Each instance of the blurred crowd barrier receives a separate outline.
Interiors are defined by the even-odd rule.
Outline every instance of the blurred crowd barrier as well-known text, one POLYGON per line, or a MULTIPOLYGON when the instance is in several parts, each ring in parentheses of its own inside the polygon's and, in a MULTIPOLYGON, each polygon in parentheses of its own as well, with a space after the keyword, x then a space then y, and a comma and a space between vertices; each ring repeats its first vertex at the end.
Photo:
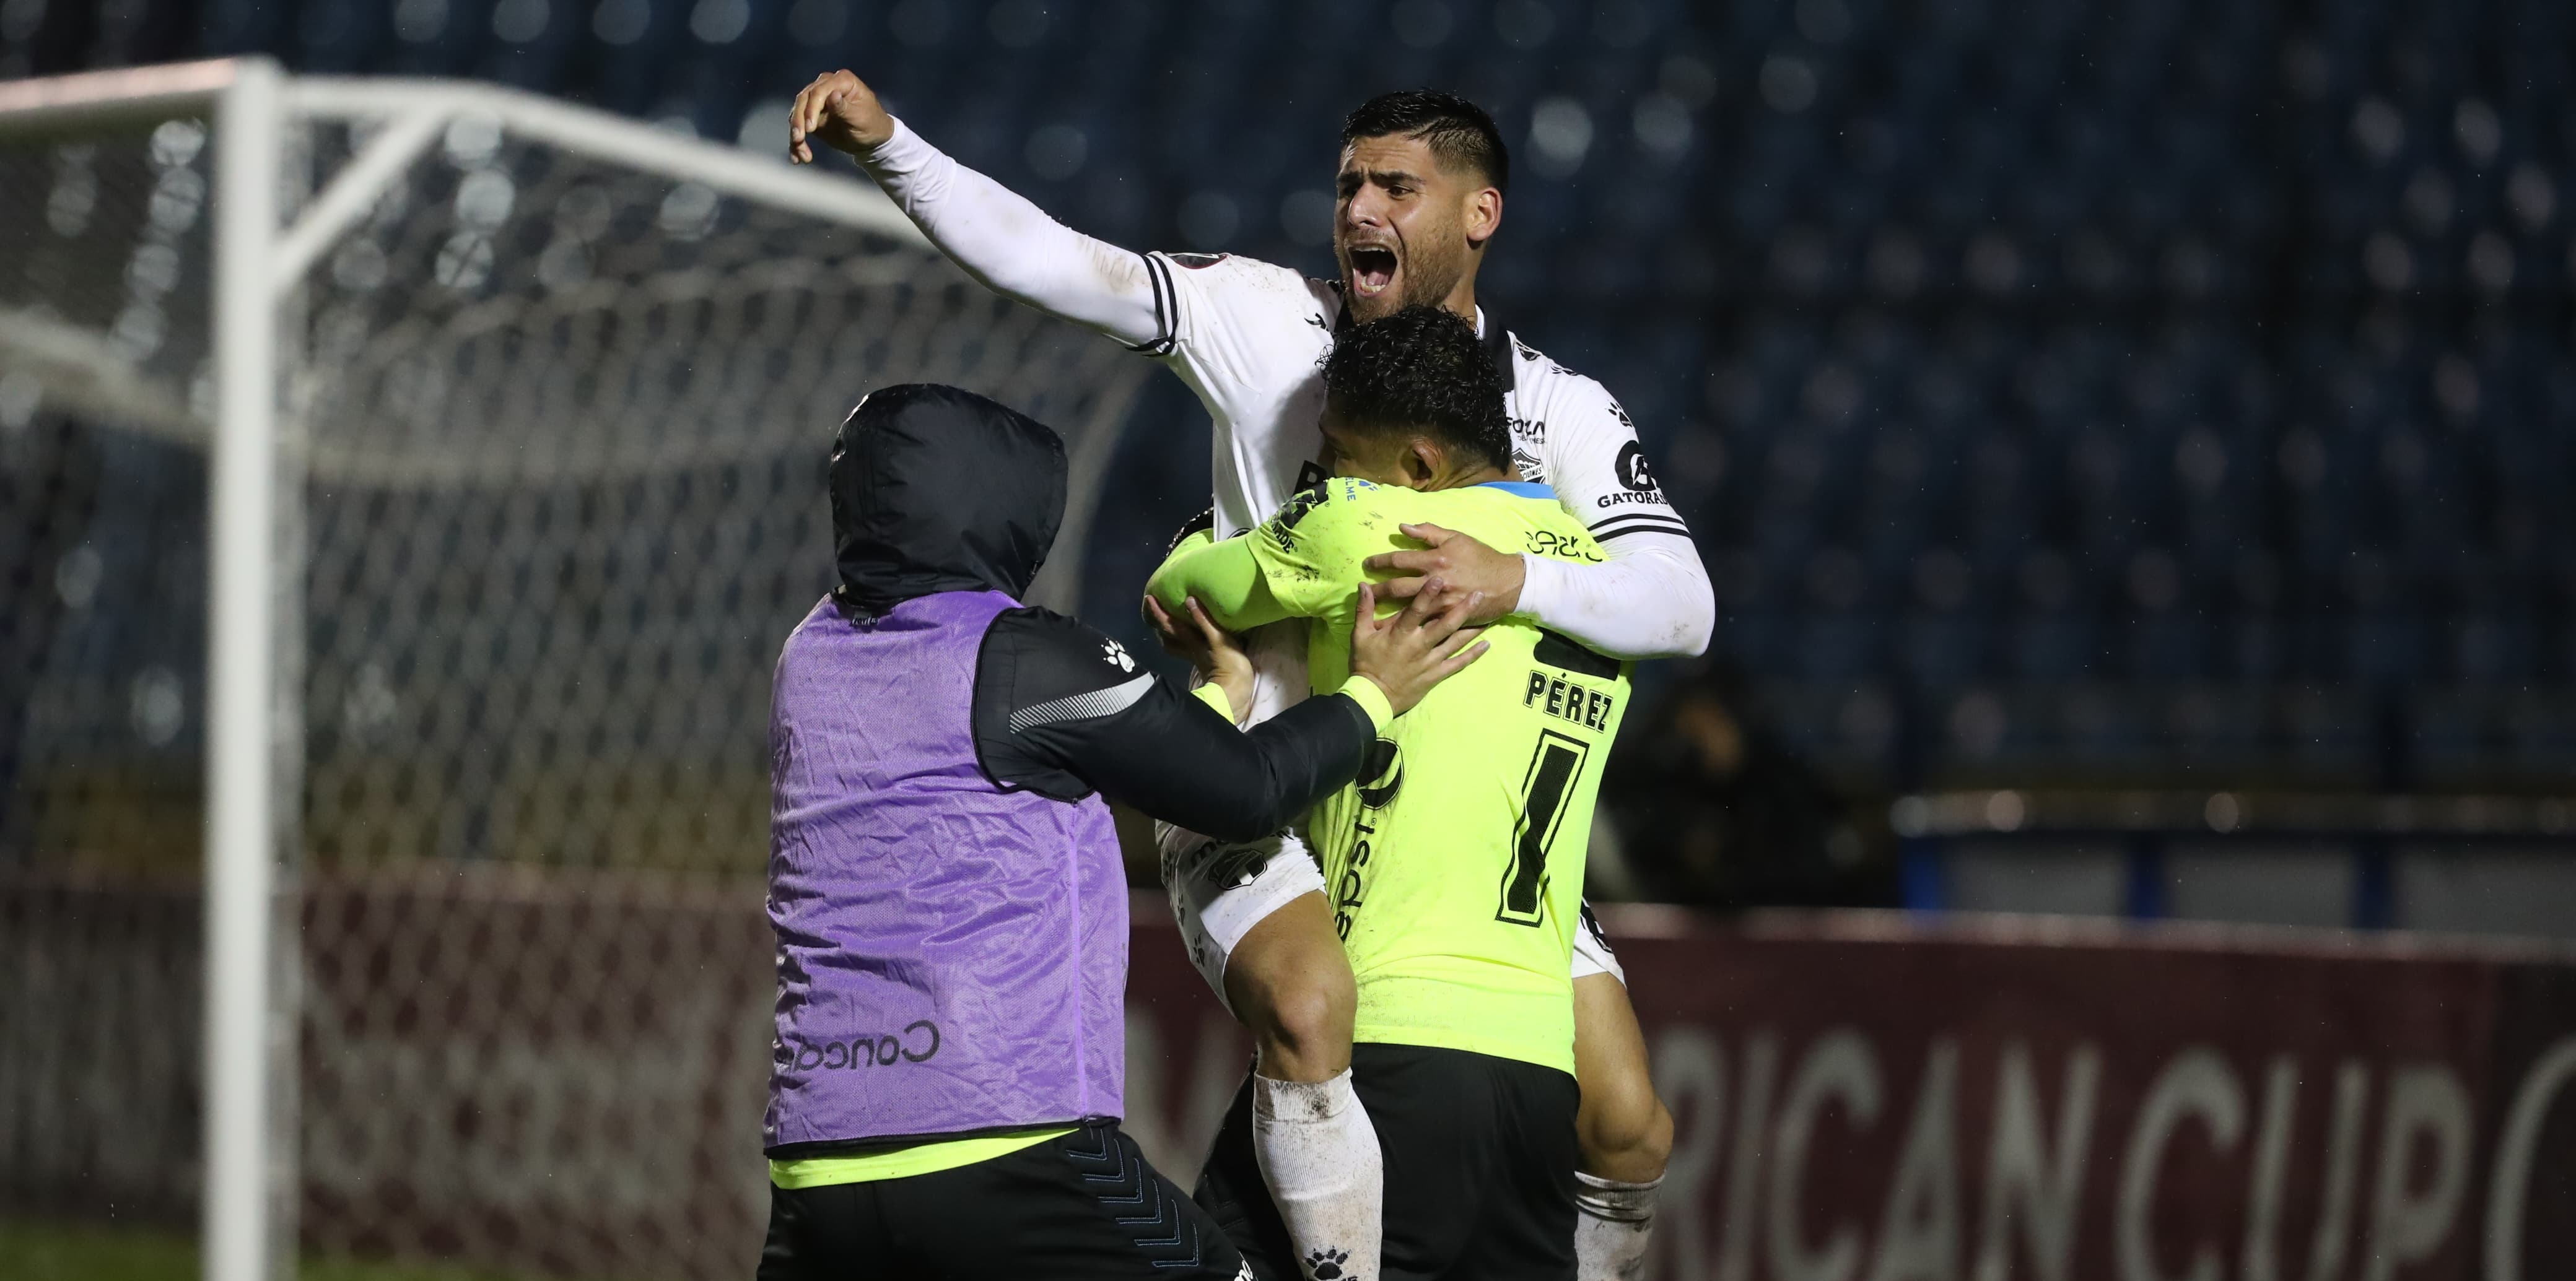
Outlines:
MULTIPOLYGON (((1756 917, 1734 927, 1670 908, 1608 911, 1678 1133, 1657 1232, 1654 1276, 1738 1281, 1856 1281, 1861 1278, 2329 1278, 2539 1281, 2576 1272, 2576 952, 2214 927, 1950 923, 1865 913, 1756 917)), ((508 1275, 739 1277, 754 1259, 766 1206, 759 1146, 771 943, 749 892, 480 876, 314 886, 303 909, 300 1176, 304 1243, 331 1253, 457 1259, 508 1275)), ((21 881, 1 888, 0 1214, 111 1215, 185 1228, 195 1196, 194 894, 21 881)), ((1164 1171, 1186 1184, 1248 1062, 1248 1044, 1185 963, 1158 895, 1135 900, 1127 1125, 1164 1171)))
POLYGON ((1663 1277, 1870 1278, 2535 1278, 2568 1275, 2576 1255, 2576 953, 2454 949, 2339 935, 2172 925, 2155 931, 2034 920, 1925 926, 1917 918, 1867 913, 1785 918, 1721 931, 1673 913, 1612 917, 1677 1135, 1657 1245, 1663 1277))

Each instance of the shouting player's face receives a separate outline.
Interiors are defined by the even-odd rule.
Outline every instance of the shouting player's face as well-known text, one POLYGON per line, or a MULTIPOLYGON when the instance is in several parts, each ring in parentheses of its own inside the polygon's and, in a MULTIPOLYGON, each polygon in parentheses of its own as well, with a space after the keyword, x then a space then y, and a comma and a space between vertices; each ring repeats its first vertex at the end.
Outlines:
POLYGON ((1469 286, 1483 246, 1500 221, 1501 195, 1477 173, 1444 165, 1423 140, 1398 134, 1358 139, 1344 149, 1339 175, 1334 245, 1344 282, 1346 305, 1355 321, 1366 322, 1415 304, 1445 306, 1466 314, 1472 295, 1469 286))

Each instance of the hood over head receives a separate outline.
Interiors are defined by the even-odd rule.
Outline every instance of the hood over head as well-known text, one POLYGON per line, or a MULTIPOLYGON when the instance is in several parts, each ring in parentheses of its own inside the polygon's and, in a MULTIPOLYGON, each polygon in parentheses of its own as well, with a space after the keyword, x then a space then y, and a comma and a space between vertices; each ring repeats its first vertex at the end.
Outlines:
POLYGON ((842 603, 871 615, 882 614, 904 601, 939 592, 997 590, 1020 599, 1037 573, 1058 531, 1068 492, 1064 444, 1051 428, 990 399, 949 385, 905 384, 880 389, 866 396, 843 422, 830 457, 829 489, 842 603))

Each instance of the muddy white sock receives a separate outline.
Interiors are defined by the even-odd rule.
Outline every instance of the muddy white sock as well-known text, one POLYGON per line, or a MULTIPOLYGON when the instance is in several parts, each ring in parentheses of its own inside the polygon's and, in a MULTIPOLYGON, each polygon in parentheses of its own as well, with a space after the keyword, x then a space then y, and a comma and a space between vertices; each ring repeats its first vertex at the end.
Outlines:
POLYGON ((1382 1153, 1377 1135, 1353 1089, 1348 1069, 1323 1083, 1297 1083, 1254 1076, 1253 1144, 1259 1167, 1284 1220, 1303 1273, 1311 1281, 1377 1281, 1381 1251, 1383 1198, 1382 1153))
POLYGON ((1575 1238, 1578 1281, 1638 1281, 1644 1272, 1660 1179, 1639 1184, 1604 1179, 1578 1171, 1578 1215, 1575 1238))

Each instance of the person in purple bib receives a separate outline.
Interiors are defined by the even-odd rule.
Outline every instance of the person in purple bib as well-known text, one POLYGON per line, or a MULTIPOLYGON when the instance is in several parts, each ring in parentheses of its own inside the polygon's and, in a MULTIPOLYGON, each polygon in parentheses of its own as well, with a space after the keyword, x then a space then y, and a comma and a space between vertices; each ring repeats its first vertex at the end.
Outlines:
POLYGON ((1128 898, 1107 799, 1220 839, 1247 840, 1276 830, 1355 777, 1379 729, 1485 650, 1461 624, 1481 601, 1432 590, 1384 620, 1364 601, 1352 637, 1352 680, 1246 732, 1234 720, 1249 704, 1250 662, 1201 615, 1168 629, 1208 679, 1192 693, 1145 672, 1118 642, 1073 619, 1019 604, 1056 535, 1068 485, 1063 445, 1050 428, 993 401, 949 386, 901 385, 871 393, 844 421, 830 459, 829 488, 840 583, 786 639, 774 677, 771 742, 773 798, 768 913, 777 937, 778 990, 766 1138, 773 1208, 758 1281, 879 1275, 919 1278, 1238 1278, 1244 1265, 1222 1231, 1141 1156, 1121 1129, 1128 898))

